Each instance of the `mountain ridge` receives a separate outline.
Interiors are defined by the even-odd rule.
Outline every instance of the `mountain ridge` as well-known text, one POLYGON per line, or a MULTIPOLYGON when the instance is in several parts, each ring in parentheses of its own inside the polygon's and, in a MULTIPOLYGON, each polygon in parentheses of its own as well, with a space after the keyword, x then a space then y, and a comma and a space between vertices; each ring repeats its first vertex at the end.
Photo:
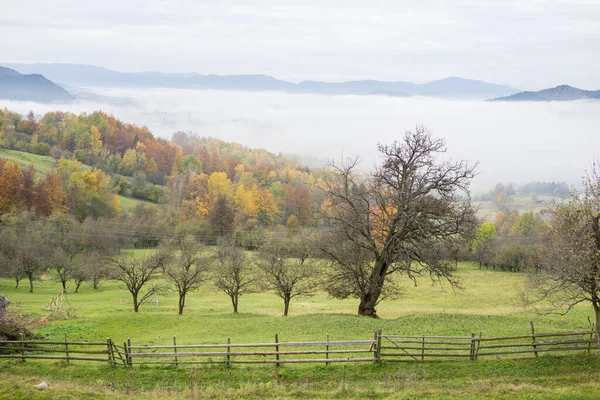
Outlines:
POLYGON ((39 72, 55 81, 71 85, 86 86, 147 88, 159 88, 157 87, 254 91, 280 91, 292 93, 300 93, 356 95, 371 95, 375 94, 388 95, 394 93, 410 96, 422 96, 448 98, 476 98, 487 99, 491 97, 508 96, 519 91, 509 86, 495 84, 482 81, 455 77, 451 77, 424 83, 417 83, 401 81, 354 80, 342 82, 326 82, 314 80, 307 80, 296 83, 285 81, 265 74, 227 75, 189 73, 168 73, 149 71, 132 73, 115 71, 102 67, 79 64, 9 64, 3 64, 22 72, 39 72))
POLYGON ((588 99, 595 99, 600 100, 600 90, 587 90, 581 89, 568 85, 558 85, 558 86, 537 91, 524 91, 508 96, 491 99, 487 101, 505 101, 509 102, 526 101, 568 101, 588 99))
POLYGON ((0 99, 23 101, 31 101, 43 103, 49 103, 63 101, 70 101, 75 98, 66 90, 40 74, 22 74, 15 70, 0 66, 0 99))

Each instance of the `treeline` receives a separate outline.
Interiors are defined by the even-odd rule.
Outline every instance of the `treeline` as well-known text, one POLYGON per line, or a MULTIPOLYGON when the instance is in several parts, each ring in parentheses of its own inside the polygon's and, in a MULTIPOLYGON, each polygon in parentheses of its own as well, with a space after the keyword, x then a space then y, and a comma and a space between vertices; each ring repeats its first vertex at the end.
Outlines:
POLYGON ((509 212, 499 212, 493 222, 485 222, 477 229, 475 241, 471 247, 481 269, 483 267, 515 272, 536 271, 541 267, 542 257, 541 251, 544 243, 547 226, 541 215, 528 212, 521 215, 514 211, 509 212))
MULTIPOLYGON (((211 138, 201 138, 181 132, 174 133, 172 142, 154 136, 147 127, 125 123, 101 111, 78 115, 66 112, 48 112, 38 120, 32 111, 25 117, 7 110, 0 110, 0 147, 50 156, 57 160, 56 172, 50 174, 55 192, 64 194, 54 199, 52 211, 62 210, 73 215, 81 222, 87 218, 148 219, 156 225, 169 226, 172 234, 188 234, 215 239, 224 232, 235 232, 239 236, 248 236, 248 232, 260 228, 311 226, 314 222, 313 214, 321 205, 324 197, 312 186, 322 177, 322 171, 316 171, 274 154, 211 138), (122 211, 117 195, 127 196, 149 201, 140 205, 129 215, 122 211)), ((0 218, 17 210, 33 208, 18 194, 31 185, 24 170, 10 162, 4 162, 0 182, 11 179, 11 189, 1 194, 0 218)), ((38 211, 38 215, 50 215, 47 211, 38 211)))
POLYGON ((511 196, 518 195, 529 195, 534 203, 543 201, 538 199, 538 195, 543 195, 557 197, 568 197, 571 191, 566 182, 541 182, 535 181, 516 187, 513 183, 506 184, 498 183, 489 192, 473 196, 476 201, 494 201, 500 210, 505 211, 510 208, 511 200, 511 196))

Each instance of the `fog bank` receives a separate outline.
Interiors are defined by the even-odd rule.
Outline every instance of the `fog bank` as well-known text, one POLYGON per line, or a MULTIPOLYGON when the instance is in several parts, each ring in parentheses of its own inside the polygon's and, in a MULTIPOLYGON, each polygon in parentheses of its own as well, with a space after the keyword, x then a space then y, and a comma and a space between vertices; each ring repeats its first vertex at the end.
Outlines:
POLYGON ((235 141, 251 147, 261 147, 277 153, 282 152, 338 160, 343 156, 362 156, 365 169, 369 169, 377 159, 376 143, 388 143, 401 138, 404 131, 422 123, 437 136, 446 138, 450 157, 479 163, 478 176, 474 182, 474 190, 485 190, 498 181, 521 183, 536 180, 564 181, 577 185, 600 148, 598 128, 600 121, 600 102, 587 101, 538 103, 491 103, 475 101, 453 101, 424 98, 396 98, 381 96, 337 96, 175 89, 91 89, 104 96, 131 98, 132 102, 121 101, 117 104, 106 104, 84 101, 68 104, 41 104, 0 100, 0 106, 25 114, 32 108, 37 115, 54 110, 88 112, 101 109, 126 122, 147 125, 156 135, 167 138, 177 130, 192 131, 202 136, 213 136, 228 141, 235 141))

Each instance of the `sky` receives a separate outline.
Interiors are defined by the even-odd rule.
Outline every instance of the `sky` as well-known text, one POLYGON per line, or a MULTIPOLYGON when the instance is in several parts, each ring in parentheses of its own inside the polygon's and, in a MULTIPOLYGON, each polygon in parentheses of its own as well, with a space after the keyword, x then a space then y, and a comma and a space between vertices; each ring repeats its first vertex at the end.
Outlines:
POLYGON ((266 74, 292 81, 311 79, 334 81, 369 79, 422 82, 453 76, 477 79, 532 90, 564 84, 590 89, 600 89, 600 75, 596 72, 600 61, 600 0, 366 0, 244 0, 175 1, 135 0, 70 1, 64 0, 2 0, 0 6, 0 42, 2 46, 1 62, 56 62, 91 64, 121 71, 189 72, 227 74, 266 74))

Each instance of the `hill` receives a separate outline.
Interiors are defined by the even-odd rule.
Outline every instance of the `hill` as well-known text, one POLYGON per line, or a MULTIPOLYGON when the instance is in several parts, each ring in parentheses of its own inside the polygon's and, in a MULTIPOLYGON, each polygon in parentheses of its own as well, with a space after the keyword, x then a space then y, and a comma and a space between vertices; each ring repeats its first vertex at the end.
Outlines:
POLYGON ((265 75, 203 75, 195 73, 177 73, 143 72, 136 73, 120 72, 96 66, 73 64, 5 64, 24 73, 41 73, 58 82, 71 85, 84 86, 145 88, 156 87, 256 91, 280 91, 294 93, 310 93, 336 95, 364 95, 377 94, 392 95, 396 97, 400 94, 446 98, 462 97, 486 99, 492 97, 506 96, 518 92, 515 88, 476 80, 452 77, 420 84, 401 81, 392 81, 362 80, 339 82, 303 81, 299 83, 289 82, 265 75))
MULTIPOLYGON (((56 168, 57 164, 56 160, 49 156, 43 156, 25 152, 0 148, 0 159, 3 159, 15 162, 22 168, 33 166, 38 177, 42 177, 46 175, 56 168)), ((138 204, 149 203, 145 201, 131 197, 119 195, 121 210, 131 213, 138 204)), ((86 169, 91 167, 83 165, 86 169)))
POLYGON ((600 90, 585 90, 566 85, 561 85, 553 88, 550 88, 538 91, 526 91, 514 94, 510 96, 495 98, 487 101, 569 101, 587 99, 600 99, 600 90))
POLYGON ((72 101, 74 98, 66 90, 39 74, 33 74, 25 75, 11 69, 0 66, 0 98, 9 100, 28 101, 33 101, 43 103, 72 101))

